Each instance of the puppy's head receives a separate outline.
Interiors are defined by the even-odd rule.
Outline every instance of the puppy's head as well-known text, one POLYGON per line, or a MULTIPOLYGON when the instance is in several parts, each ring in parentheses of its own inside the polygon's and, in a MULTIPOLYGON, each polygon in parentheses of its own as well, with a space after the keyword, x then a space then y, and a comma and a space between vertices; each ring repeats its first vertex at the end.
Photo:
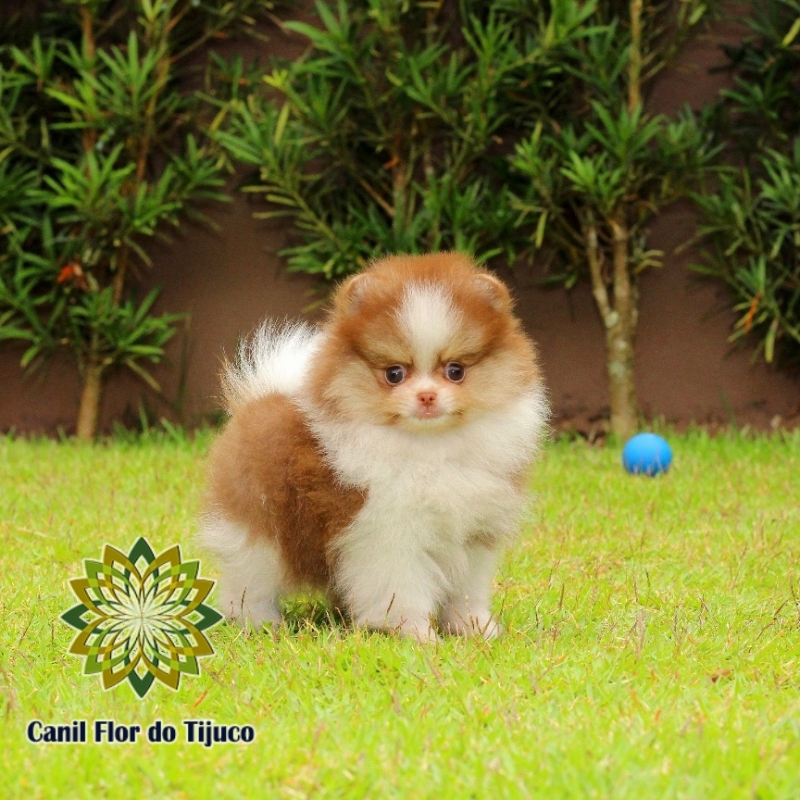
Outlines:
POLYGON ((433 432, 461 425, 476 415, 508 404, 539 379, 533 347, 512 315, 512 303, 506 287, 496 277, 475 267, 466 257, 455 253, 423 256, 395 256, 379 261, 366 271, 347 280, 336 292, 323 346, 315 360, 311 384, 312 401, 327 412, 346 420, 398 426, 414 432, 433 432))

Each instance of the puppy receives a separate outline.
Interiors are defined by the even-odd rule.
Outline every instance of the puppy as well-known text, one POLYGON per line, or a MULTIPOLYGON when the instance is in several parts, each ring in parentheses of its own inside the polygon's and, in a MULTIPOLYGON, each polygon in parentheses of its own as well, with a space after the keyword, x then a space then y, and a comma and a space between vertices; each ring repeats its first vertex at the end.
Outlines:
POLYGON ((391 256, 341 284, 326 322, 318 330, 305 325, 263 326, 240 350, 238 364, 227 367, 223 380, 230 421, 212 449, 202 542, 220 558, 220 602, 229 619, 258 627, 280 621, 279 599, 302 586, 322 589, 357 626, 396 631, 423 641, 436 639, 438 631, 492 638, 501 630, 490 609, 493 578, 499 559, 514 534, 526 501, 526 473, 535 455, 547 416, 547 404, 533 345, 512 313, 512 301, 503 283, 458 253, 418 256, 391 256))

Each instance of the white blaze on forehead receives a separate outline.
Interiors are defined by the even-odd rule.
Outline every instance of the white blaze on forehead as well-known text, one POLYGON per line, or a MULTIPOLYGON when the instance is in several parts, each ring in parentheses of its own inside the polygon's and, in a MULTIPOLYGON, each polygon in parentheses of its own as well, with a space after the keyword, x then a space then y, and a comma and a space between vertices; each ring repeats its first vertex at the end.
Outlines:
POLYGON ((413 351, 415 365, 420 371, 431 372, 436 366, 438 357, 456 331, 460 321, 460 312, 453 307, 451 295, 441 287, 425 284, 412 284, 405 289, 402 301, 397 313, 401 328, 408 339, 413 351))

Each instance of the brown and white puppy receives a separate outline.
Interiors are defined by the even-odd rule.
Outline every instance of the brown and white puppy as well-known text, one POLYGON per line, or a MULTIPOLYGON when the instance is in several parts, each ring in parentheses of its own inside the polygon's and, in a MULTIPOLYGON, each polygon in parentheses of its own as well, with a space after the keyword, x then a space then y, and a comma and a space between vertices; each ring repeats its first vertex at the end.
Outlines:
POLYGON ((256 626, 280 621, 279 598, 301 587, 323 589, 360 626, 395 630, 422 640, 435 639, 435 622, 445 631, 489 638, 500 632, 489 608, 493 578, 499 558, 516 530, 526 500, 525 473, 536 453, 547 416, 547 404, 533 346, 514 316, 507 287, 459 253, 387 257, 340 285, 327 320, 318 330, 305 325, 262 326, 223 377, 230 421, 212 449, 206 514, 201 536, 221 561, 220 599, 227 617, 256 626))

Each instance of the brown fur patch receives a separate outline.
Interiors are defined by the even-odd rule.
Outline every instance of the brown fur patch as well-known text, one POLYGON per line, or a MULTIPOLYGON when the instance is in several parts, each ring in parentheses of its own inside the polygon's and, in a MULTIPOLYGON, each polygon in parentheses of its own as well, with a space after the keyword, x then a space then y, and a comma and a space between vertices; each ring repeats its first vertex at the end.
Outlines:
POLYGON ((207 507, 233 521, 247 526, 251 537, 265 537, 278 543, 289 573, 286 577, 290 584, 329 588, 332 571, 330 544, 350 523, 363 504, 365 499, 360 492, 341 487, 324 459, 318 444, 295 405, 285 395, 273 394, 248 403, 238 410, 212 448, 207 507))

